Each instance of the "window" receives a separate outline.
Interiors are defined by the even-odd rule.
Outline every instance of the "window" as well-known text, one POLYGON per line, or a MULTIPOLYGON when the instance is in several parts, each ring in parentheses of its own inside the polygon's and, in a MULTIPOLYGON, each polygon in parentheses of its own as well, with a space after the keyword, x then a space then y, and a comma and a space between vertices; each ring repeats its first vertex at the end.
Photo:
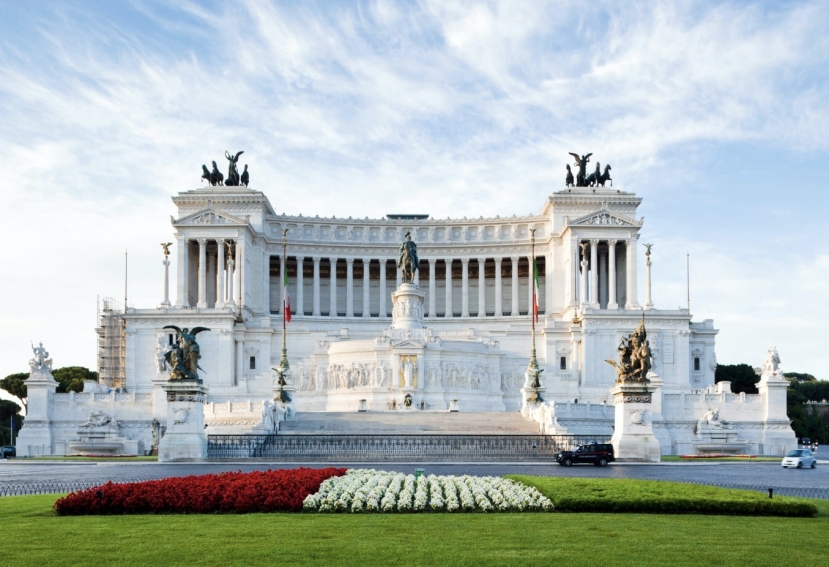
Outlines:
POLYGON ((695 356, 694 359, 694 371, 699 371, 701 370, 700 357, 695 356))
POLYGON ((561 356, 560 359, 560 370, 567 370, 567 361, 566 356, 561 356))
POLYGON ((251 370, 255 370, 256 368, 256 360, 255 356, 250 356, 249 361, 249 369, 251 370))

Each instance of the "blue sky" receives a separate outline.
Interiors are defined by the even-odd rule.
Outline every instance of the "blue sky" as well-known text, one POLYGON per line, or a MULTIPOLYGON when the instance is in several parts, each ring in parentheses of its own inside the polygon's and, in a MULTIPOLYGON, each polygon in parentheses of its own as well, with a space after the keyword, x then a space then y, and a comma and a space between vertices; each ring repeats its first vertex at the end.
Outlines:
POLYGON ((0 152, 3 258, 0 376, 27 369, 29 340, 43 340, 58 365, 95 365, 95 297, 123 295, 123 250, 130 250, 130 302, 142 308, 161 302, 160 242, 170 240, 171 193, 198 187, 201 165, 243 148, 254 188, 266 192, 278 212, 364 217, 408 210, 440 217, 538 213, 548 193, 562 188, 568 152, 593 152, 596 160, 613 165, 614 186, 644 197, 642 242, 654 242, 654 300, 658 308, 685 305, 685 253, 691 252, 693 318, 716 320, 719 362, 761 364, 767 346, 777 345, 786 370, 809 372, 828 380, 829 258, 826 221, 829 139, 829 10, 824 2, 513 2, 498 2, 31 2, 5 4, 0 26, 0 152))

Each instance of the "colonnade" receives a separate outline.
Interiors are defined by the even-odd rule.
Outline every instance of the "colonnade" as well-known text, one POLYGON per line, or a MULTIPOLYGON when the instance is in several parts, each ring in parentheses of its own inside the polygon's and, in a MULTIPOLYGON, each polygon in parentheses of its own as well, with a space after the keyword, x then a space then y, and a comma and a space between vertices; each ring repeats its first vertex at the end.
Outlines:
MULTIPOLYGON (((506 258, 422 258, 420 268, 415 275, 415 282, 427 292, 426 317, 454 317, 519 316, 532 311, 532 276, 526 273, 521 278, 521 284, 526 286, 527 304, 521 308, 519 297, 519 262, 523 271, 528 272, 533 262, 526 256, 513 256, 506 258), (510 303, 505 310, 503 303, 502 268, 505 259, 510 263, 511 291, 510 303), (470 308, 470 266, 477 269, 477 304, 474 310, 470 308), (453 284, 453 270, 460 273, 461 283, 459 287, 453 284), (439 293, 438 268, 443 268, 443 284, 439 293), (488 281, 494 285, 494 296, 487 297, 488 281), (487 278, 486 268, 494 269, 494 278, 487 278), (460 310, 455 294, 460 291, 460 310)), ((391 310, 391 293, 401 284, 401 274, 394 259, 347 258, 312 256, 290 256, 288 262, 296 262, 295 284, 289 288, 297 290, 291 301, 293 316, 339 316, 368 318, 373 317, 388 317, 391 310), (305 293, 304 268, 309 262, 313 265, 311 291, 312 297, 310 314, 305 309, 305 293), (322 265, 328 266, 328 311, 324 313, 321 299, 322 265), (355 264, 362 268, 362 298, 359 309, 355 308, 355 264), (337 265, 345 262, 345 288, 338 284, 337 265), (393 287, 389 285, 387 274, 389 268, 394 269, 396 280, 393 287)), ((280 261, 279 282, 283 280, 285 267, 280 261)), ((274 313, 281 312, 282 300, 277 307, 275 301, 272 307, 274 313)), ((544 285, 537 293, 545 295, 544 285)), ((546 266, 541 259, 540 270, 546 266)), ((545 299, 541 299, 542 305, 547 303, 545 299)))
POLYGON ((175 308, 213 308, 241 306, 243 300, 242 291, 243 287, 242 270, 236 268, 242 264, 244 252, 244 242, 221 238, 211 239, 204 238, 190 239, 180 238, 178 242, 178 260, 177 297, 175 308))
POLYGON ((638 234, 626 239, 605 239, 573 240, 575 249, 574 261, 578 271, 573 274, 571 282, 579 281, 571 295, 574 304, 584 307, 615 310, 621 307, 628 309, 639 309, 637 294, 637 252, 638 234))

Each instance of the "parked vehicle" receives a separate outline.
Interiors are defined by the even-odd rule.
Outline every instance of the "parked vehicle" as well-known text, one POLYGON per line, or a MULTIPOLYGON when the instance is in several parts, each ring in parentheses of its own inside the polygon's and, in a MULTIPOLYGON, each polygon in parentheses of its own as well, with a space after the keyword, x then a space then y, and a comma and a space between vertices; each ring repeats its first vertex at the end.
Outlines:
POLYGON ((615 461, 615 456, 614 449, 612 444, 590 444, 580 446, 574 451, 560 451, 555 456, 556 462, 563 466, 568 467, 574 464, 583 464, 588 463, 603 467, 610 462, 615 461))
POLYGON ((4 459, 8 457, 16 457, 16 446, 2 446, 0 449, 0 458, 4 459))
POLYGON ((782 468, 794 467, 799 469, 805 467, 816 468, 817 461, 813 453, 810 449, 795 449, 790 452, 782 459, 782 468))

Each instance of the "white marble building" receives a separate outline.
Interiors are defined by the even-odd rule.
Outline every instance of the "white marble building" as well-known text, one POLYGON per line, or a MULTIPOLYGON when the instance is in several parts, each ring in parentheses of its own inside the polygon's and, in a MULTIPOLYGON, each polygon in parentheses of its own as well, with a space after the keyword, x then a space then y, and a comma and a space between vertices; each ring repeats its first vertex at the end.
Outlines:
POLYGON ((54 395, 50 403, 52 443, 40 452, 65 452, 74 423, 99 404, 114 414, 124 413, 133 434, 147 448, 153 444, 153 420, 165 419, 162 385, 168 375, 157 354, 173 338, 162 326, 210 327, 200 335, 202 378, 210 393, 205 417, 209 432, 248 432, 261 421, 262 400, 271 399, 281 340, 282 272, 287 269, 293 317, 286 331, 297 411, 356 411, 362 399, 369 411, 388 411, 390 404, 400 405, 406 392, 430 410, 446 410, 454 399, 463 411, 518 412, 529 354, 532 303, 530 230, 535 228, 535 257, 539 270, 539 321, 535 327, 546 402, 534 417, 548 433, 611 434, 613 422, 611 389, 617 375, 605 359, 615 359, 617 344, 645 317, 659 388, 659 412, 654 412, 654 431, 665 454, 694 451, 697 423, 713 403, 739 433, 746 452, 779 454, 795 442, 785 411, 785 387, 781 395, 738 396, 714 387, 716 329, 711 320, 692 322, 688 310, 655 309, 648 280, 644 302, 637 293, 644 252, 638 236, 643 221, 636 216, 641 199, 634 194, 604 187, 570 188, 549 195, 535 216, 437 220, 420 215, 392 215, 384 219, 347 219, 277 214, 264 193, 242 187, 205 187, 173 196, 179 214, 171 220, 175 238, 172 255, 176 285, 170 298, 166 261, 162 302, 157 308, 127 309, 125 391, 54 395), (415 281, 424 297, 421 328, 392 328, 392 293, 399 287, 398 250, 407 231, 417 244, 421 263, 415 281), (282 229, 287 229, 287 261, 282 265, 282 229))

